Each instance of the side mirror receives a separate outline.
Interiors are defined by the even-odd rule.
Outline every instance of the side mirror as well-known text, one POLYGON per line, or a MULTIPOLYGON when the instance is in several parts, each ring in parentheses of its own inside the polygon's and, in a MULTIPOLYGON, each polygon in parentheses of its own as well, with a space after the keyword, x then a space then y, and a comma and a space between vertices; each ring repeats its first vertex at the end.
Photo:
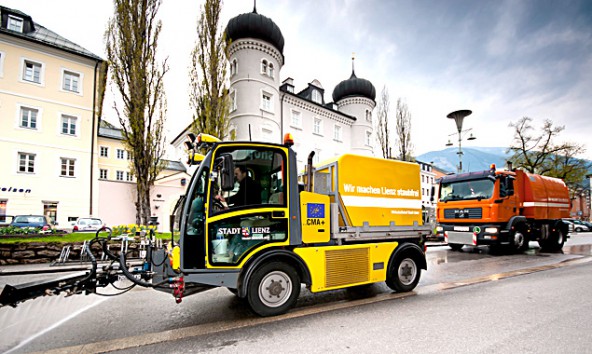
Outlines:
POLYGON ((430 193, 430 202, 434 202, 435 198, 435 187, 436 186, 432 185, 430 193))
POLYGON ((219 176, 221 180, 220 183, 220 188, 224 191, 231 191, 234 187, 234 165, 232 155, 228 154, 222 154, 217 160, 216 168, 219 169, 219 176))

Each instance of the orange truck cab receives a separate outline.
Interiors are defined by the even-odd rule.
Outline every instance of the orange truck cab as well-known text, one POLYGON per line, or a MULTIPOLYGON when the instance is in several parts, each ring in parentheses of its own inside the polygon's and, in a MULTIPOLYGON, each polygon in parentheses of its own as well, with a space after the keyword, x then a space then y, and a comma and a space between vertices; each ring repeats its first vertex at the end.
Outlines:
POLYGON ((437 208, 438 234, 443 235, 445 240, 453 250, 459 250, 465 245, 484 245, 509 247, 518 252, 528 249, 528 241, 537 240, 542 248, 552 251, 561 249, 568 235, 568 224, 561 219, 569 217, 570 202, 568 190, 564 182, 560 179, 527 173, 521 170, 508 170, 498 171, 493 164, 491 170, 448 175, 441 178, 437 208))

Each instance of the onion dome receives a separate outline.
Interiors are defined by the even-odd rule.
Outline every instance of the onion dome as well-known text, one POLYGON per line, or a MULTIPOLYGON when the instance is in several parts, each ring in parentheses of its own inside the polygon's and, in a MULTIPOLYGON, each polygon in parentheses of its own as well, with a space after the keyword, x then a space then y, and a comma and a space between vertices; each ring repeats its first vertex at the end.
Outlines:
POLYGON ((342 99, 348 97, 356 96, 360 96, 368 98, 374 101, 376 96, 376 92, 375 88, 371 82, 365 79, 356 77, 355 73, 352 69, 352 73, 350 78, 346 80, 341 81, 335 88, 332 95, 333 101, 337 102, 342 99))
POLYGON ((225 31, 228 38, 234 41, 245 38, 256 38, 267 42, 271 44, 283 54, 284 38, 279 28, 271 19, 256 12, 256 8, 254 8, 252 12, 239 15, 233 18, 229 21, 225 31))

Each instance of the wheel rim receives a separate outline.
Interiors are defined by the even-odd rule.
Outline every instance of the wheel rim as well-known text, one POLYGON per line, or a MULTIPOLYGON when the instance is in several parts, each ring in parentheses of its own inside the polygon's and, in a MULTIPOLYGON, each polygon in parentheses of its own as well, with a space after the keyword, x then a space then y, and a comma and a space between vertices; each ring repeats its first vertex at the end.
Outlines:
POLYGON ((279 271, 274 271, 269 273, 261 280, 258 292, 259 298, 263 304, 269 307, 277 307, 281 306, 287 302, 292 292, 292 284, 289 277, 286 273, 279 271))
POLYGON ((417 271, 418 271, 416 263, 410 258, 405 258, 400 264, 398 268, 398 276, 402 284, 406 286, 412 284, 415 280, 417 276, 417 271))
POLYGON ((514 235, 514 244, 515 244, 517 248, 519 248, 523 246, 525 241, 523 233, 517 232, 514 235))
POLYGON ((557 244, 562 244, 563 242, 563 232, 559 230, 558 229, 557 236, 557 244))

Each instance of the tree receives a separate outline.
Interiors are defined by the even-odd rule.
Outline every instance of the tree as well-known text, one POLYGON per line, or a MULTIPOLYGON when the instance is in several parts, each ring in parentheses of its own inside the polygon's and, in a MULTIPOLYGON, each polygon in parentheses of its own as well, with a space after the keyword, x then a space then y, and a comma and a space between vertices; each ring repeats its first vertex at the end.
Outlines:
POLYGON ((413 161, 414 159, 412 155, 413 149, 413 145, 411 141, 411 113, 409 112, 407 104, 403 102, 401 98, 397 99, 396 116, 396 130, 397 138, 396 143, 399 153, 398 158, 403 161, 413 161))
POLYGON ((220 29, 219 23, 222 4, 222 0, 206 0, 203 6, 197 28, 198 36, 198 41, 192 52, 192 66, 190 72, 190 105, 194 111, 193 116, 194 122, 192 128, 193 132, 211 134, 223 140, 228 134, 229 126, 229 94, 226 86, 227 50, 229 44, 226 40, 225 35, 220 29))
POLYGON ((377 121, 377 136, 381 149, 383 158, 390 159, 392 158, 392 148, 389 136, 390 136, 389 120, 390 100, 387 87, 385 85, 381 91, 380 100, 378 104, 377 121))
POLYGON ((553 140, 564 130, 564 126, 554 126, 552 120, 545 120, 538 135, 532 125, 533 118, 523 117, 516 122, 508 125, 514 129, 514 139, 508 151, 513 153, 510 160, 516 167, 520 167, 529 172, 563 179, 573 192, 583 181, 590 168, 590 164, 584 160, 576 158, 576 155, 583 154, 586 150, 583 145, 572 143, 555 144, 553 140))
POLYGON ((123 111, 115 102, 114 107, 122 127, 123 143, 132 155, 130 168, 136 179, 136 224, 147 224, 151 213, 150 198, 150 190, 156 178, 165 166, 161 158, 164 153, 165 142, 163 129, 166 111, 166 100, 163 83, 163 78, 168 70, 166 59, 161 62, 157 61, 156 55, 158 38, 161 30, 161 22, 155 20, 161 1, 157 0, 114 0, 114 16, 109 22, 105 36, 107 56, 111 70, 111 79, 123 102, 123 111))

